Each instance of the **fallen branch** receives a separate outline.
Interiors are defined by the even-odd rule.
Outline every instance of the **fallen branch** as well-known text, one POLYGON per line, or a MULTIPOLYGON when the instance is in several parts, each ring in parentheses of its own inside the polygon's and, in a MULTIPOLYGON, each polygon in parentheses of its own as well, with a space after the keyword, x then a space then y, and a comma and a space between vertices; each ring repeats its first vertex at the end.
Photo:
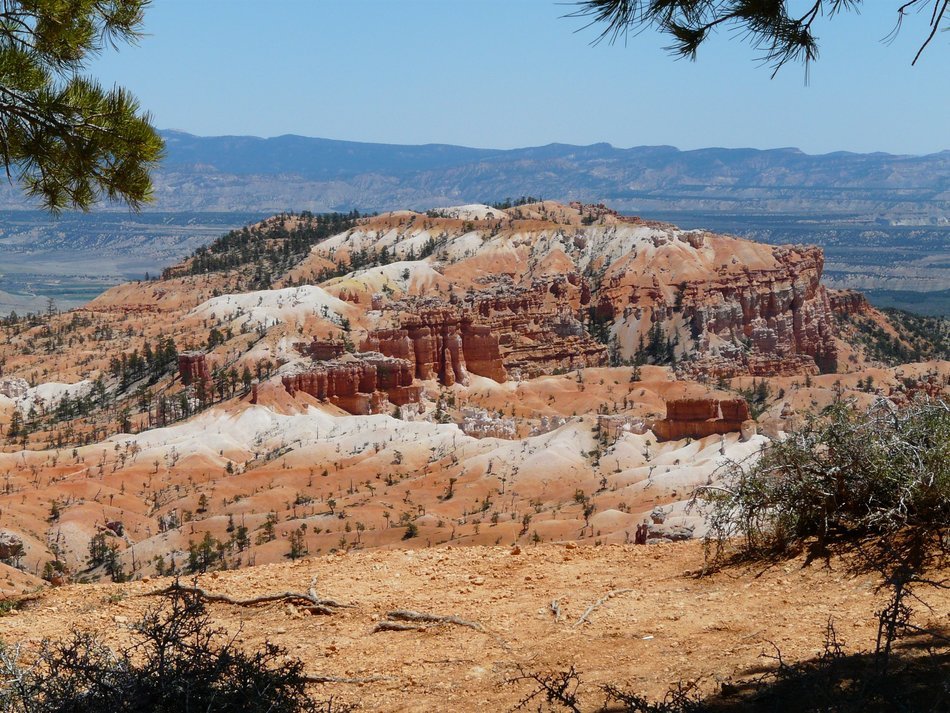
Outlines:
POLYGON ((477 631, 484 631, 483 627, 477 622, 469 621, 453 615, 439 615, 409 610, 395 610, 387 613, 388 619, 378 622, 372 632, 383 631, 423 630, 427 628, 424 624, 451 624, 471 628, 477 631), (402 622, 410 622, 409 625, 402 622))
POLYGON ((283 601, 298 603, 304 609, 313 614, 332 614, 334 608, 341 608, 350 606, 328 599, 318 598, 313 588, 307 593, 287 592, 264 595, 247 599, 237 599, 224 595, 210 593, 196 586, 188 587, 176 582, 165 588, 145 593, 143 596, 160 596, 175 593, 182 593, 191 594, 206 602, 223 603, 238 606, 247 607, 283 601))
POLYGON ((438 615, 422 612, 418 612, 410 610, 396 610, 387 613, 388 618, 397 620, 443 624, 452 624, 466 627, 481 631, 484 629, 479 623, 462 619, 454 615, 438 615))
POLYGON ((558 623, 560 621, 562 614, 558 598, 554 598, 550 604, 550 608, 553 614, 555 619, 555 623, 558 623))
POLYGON ((305 683, 314 684, 339 683, 348 684, 358 684, 369 683, 392 679, 392 677, 386 676, 375 676, 356 678, 329 676, 302 676, 300 680, 305 683))
POLYGON ((574 627, 578 627, 586 621, 591 613, 612 598, 616 596, 634 591, 634 589, 627 588, 625 589, 619 589, 610 591, 600 599, 590 605, 574 625, 574 627))
POLYGON ((415 624, 386 620, 381 620, 375 625, 371 633, 376 633, 382 631, 423 631, 429 627, 424 624, 415 624))
POLYGON ((308 595, 315 601, 319 602, 321 605, 334 608, 350 608, 354 605, 337 602, 336 600, 319 597, 314 587, 312 585, 308 590, 308 595))

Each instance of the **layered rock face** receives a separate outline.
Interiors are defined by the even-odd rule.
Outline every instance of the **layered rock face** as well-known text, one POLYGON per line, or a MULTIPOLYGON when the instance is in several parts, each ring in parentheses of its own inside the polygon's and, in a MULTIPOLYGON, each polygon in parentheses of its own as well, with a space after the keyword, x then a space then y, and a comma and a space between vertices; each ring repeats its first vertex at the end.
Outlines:
POLYGON ((340 340, 334 340, 313 338, 312 342, 308 345, 304 345, 302 351, 306 351, 312 359, 319 361, 323 361, 335 359, 342 356, 346 350, 346 346, 344 342, 340 340))
POLYGON ((682 308, 682 315, 696 343, 697 358, 686 367, 694 374, 728 377, 744 374, 759 375, 786 375, 835 371, 837 367, 837 348, 834 338, 833 308, 828 292, 820 283, 824 256, 819 248, 774 248, 773 254, 778 264, 773 269, 746 270, 701 282, 687 282, 680 286, 679 300, 682 308))
POLYGON ((486 325, 476 325, 467 320, 463 322, 462 337, 463 352, 468 370, 475 374, 490 378, 500 383, 507 381, 507 372, 501 355, 498 335, 493 332, 491 327, 486 325))
POLYGON ((303 372, 282 377, 283 386, 292 396, 301 391, 320 400, 328 401, 354 415, 365 415, 384 412, 387 404, 400 405, 419 402, 421 387, 413 384, 413 365, 407 360, 390 358, 377 353, 365 353, 357 355, 346 355, 340 358, 315 364, 313 368, 303 372))
MULTIPOLYGON (((710 308, 684 298, 684 302, 691 302, 691 309, 684 310, 694 328, 718 333, 733 332, 748 340, 752 353, 782 358, 806 355, 811 357, 821 372, 833 372, 837 364, 837 351, 833 336, 833 326, 827 292, 820 284, 824 254, 817 248, 807 248, 799 253, 801 259, 791 260, 792 251, 778 248, 773 252, 781 266, 772 271, 750 271, 744 279, 731 279, 728 285, 723 285, 710 308)), ((792 371, 797 371, 796 360, 792 359, 792 371)), ((776 371, 784 370, 780 364, 776 371)))
POLYGON ((497 281, 491 288, 470 295, 459 304, 451 305, 432 299, 416 299, 378 306, 394 314, 399 328, 372 330, 361 347, 413 362, 417 379, 437 379, 444 385, 466 382, 466 371, 504 383, 511 374, 529 377, 582 367, 605 365, 608 360, 606 347, 592 339, 576 316, 590 299, 590 289, 573 273, 567 276, 536 280, 529 288, 515 286, 503 280, 497 281))
POLYGON ((502 361, 507 371, 526 378, 579 368, 606 365, 608 361, 607 348, 589 335, 579 317, 591 301, 590 285, 575 272, 568 275, 534 279, 528 287, 501 284, 466 301, 466 309, 497 338, 502 361))
POLYGON ((719 400, 711 399, 681 399, 669 401, 667 405, 667 415, 665 419, 653 422, 651 429, 659 440, 677 440, 689 437, 694 438, 702 438, 711 435, 742 431, 743 424, 750 420, 748 405, 744 399, 739 398, 735 399, 719 400))
POLYGON ((871 309, 870 304, 862 293, 854 290, 828 290, 829 302, 832 311, 836 314, 844 316, 851 316, 865 313, 871 309))
POLYGON ((380 243, 413 266, 417 247, 425 240, 439 244, 421 267, 405 267, 399 279, 378 267, 349 279, 338 294, 361 291, 361 303, 372 293, 372 315, 363 347, 412 361, 418 378, 438 378, 444 385, 464 381, 466 371, 500 380, 507 377, 527 378, 577 368, 630 361, 646 353, 649 363, 675 363, 681 376, 702 377, 789 375, 836 371, 838 366, 835 314, 853 314, 869 308, 859 294, 829 291, 820 284, 824 259, 817 247, 767 245, 617 214, 605 206, 545 203, 515 208, 506 215, 471 219, 462 224, 434 217, 392 215, 368 221, 360 230, 330 239, 317 251, 323 260, 376 249, 380 243), (653 338, 658 348, 642 350, 653 338))

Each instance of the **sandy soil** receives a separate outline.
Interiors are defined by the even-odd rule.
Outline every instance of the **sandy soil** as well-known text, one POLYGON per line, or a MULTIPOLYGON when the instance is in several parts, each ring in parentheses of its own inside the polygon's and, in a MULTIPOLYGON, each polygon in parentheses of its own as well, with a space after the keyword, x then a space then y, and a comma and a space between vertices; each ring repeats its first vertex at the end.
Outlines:
MULTIPOLYGON (((317 686, 317 692, 359 702, 364 710, 409 711, 507 710, 527 691, 525 684, 508 682, 521 666, 530 671, 561 670, 575 664, 593 696, 596 684, 614 682, 651 696, 661 696, 676 680, 698 680, 705 691, 716 691, 720 682, 772 665, 773 643, 788 662, 818 655, 830 616, 848 651, 873 648, 877 610, 882 599, 875 577, 850 574, 841 559, 807 565, 800 559, 754 568, 733 568, 700 579, 694 575, 704 564, 700 542, 641 547, 617 545, 590 547, 567 544, 520 548, 480 547, 342 553, 201 577, 200 587, 239 598, 289 590, 306 591, 315 577, 319 593, 354 605, 333 616, 309 616, 284 603, 245 609, 220 603, 209 606, 214 621, 249 647, 273 640, 304 661, 309 674, 357 678, 382 677, 372 683, 317 686), (371 633, 388 611, 400 608, 461 617, 484 625, 484 632, 452 625, 435 626, 425 631, 371 633), (613 590, 623 590, 594 610, 584 624, 576 624, 589 606, 613 590), (556 622, 550 604, 557 598, 563 616, 556 622)), ((20 611, 0 619, 0 639, 21 644, 30 652, 43 638, 63 636, 71 627, 93 630, 114 643, 128 638, 128 625, 157 600, 145 594, 169 584, 166 578, 119 585, 66 586, 49 591, 20 611)), ((920 607, 922 623, 945 627, 950 623, 950 592, 928 594, 929 614, 920 607)))

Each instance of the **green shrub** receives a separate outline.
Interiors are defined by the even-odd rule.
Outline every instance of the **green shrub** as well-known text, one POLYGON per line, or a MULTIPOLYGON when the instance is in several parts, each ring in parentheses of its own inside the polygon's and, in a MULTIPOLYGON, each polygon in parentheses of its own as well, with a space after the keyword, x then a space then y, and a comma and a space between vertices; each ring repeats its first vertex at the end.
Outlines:
POLYGON ((406 526, 406 529, 402 537, 402 540, 407 540, 412 539, 418 536, 419 532, 418 526, 414 523, 410 521, 406 526))
POLYGON ((746 555, 786 552, 812 537, 822 547, 835 535, 850 538, 870 537, 885 545, 894 540, 915 540, 923 558, 943 540, 950 525, 950 406, 942 401, 918 402, 899 410, 883 399, 865 413, 843 403, 833 405, 822 414, 809 418, 801 429, 770 445, 759 458, 731 464, 717 484, 701 489, 698 494, 710 504, 711 533, 719 545, 738 535, 746 555))

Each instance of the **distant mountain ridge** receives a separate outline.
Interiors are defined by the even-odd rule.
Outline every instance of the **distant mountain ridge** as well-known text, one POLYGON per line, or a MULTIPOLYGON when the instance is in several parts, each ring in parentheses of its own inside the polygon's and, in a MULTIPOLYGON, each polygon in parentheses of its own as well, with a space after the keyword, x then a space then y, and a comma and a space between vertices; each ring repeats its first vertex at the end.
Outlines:
POLYGON ((418 146, 364 143, 289 135, 270 138, 247 136, 200 137, 183 132, 170 130, 161 132, 166 142, 167 154, 163 168, 167 171, 190 169, 198 165, 212 167, 217 171, 239 175, 296 175, 309 180, 335 180, 370 173, 390 173, 394 175, 405 175, 420 170, 433 170, 481 160, 502 151, 433 144, 418 146))
MULTIPOLYGON (((584 146, 561 144, 503 150, 432 144, 415 146, 351 142, 289 135, 272 138, 241 136, 201 137, 178 131, 163 131, 168 153, 156 176, 156 201, 149 211, 214 211, 349 210, 380 211, 496 200, 528 194, 564 201, 606 202, 620 210, 637 212, 684 211, 739 213, 818 213, 897 223, 944 224, 950 214, 950 151, 921 156, 838 152, 812 156, 792 147, 766 150, 710 148, 685 151, 669 146, 645 146, 622 149, 603 143, 584 146)), ((16 187, 0 189, 0 208, 14 209, 26 206, 16 187)))

